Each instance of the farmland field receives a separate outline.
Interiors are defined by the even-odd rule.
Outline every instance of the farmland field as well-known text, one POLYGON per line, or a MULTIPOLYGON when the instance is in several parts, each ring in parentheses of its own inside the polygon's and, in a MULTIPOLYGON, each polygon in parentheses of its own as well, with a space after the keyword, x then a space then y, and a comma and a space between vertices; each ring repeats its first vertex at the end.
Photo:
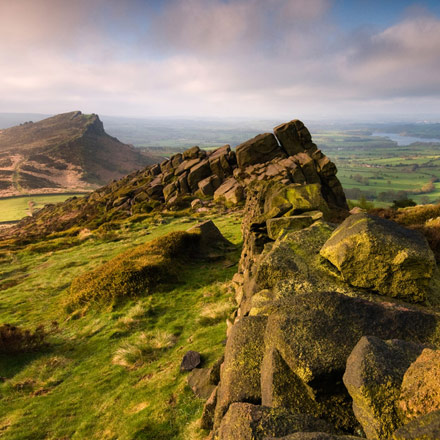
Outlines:
POLYGON ((51 203, 58 203, 63 201, 70 197, 85 195, 83 194, 58 194, 56 195, 33 195, 0 199, 0 222, 7 222, 16 221, 30 214, 30 210, 34 211, 41 208, 45 205, 51 203))

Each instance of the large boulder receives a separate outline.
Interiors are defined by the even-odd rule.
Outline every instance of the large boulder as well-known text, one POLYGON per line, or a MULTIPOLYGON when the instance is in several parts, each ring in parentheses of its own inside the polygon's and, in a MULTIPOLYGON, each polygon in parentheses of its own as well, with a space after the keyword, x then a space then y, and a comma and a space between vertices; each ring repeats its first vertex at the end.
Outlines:
POLYGON ((296 432, 313 431, 325 431, 332 432, 333 428, 323 421, 308 415, 298 413, 293 414, 286 410, 281 408, 276 409, 244 403, 235 403, 230 406, 228 411, 222 421, 218 435, 218 440, 262 440, 268 436, 277 437, 296 432))
MULTIPOLYGON (((439 319, 434 313, 426 313, 415 308, 407 308, 387 303, 379 303, 330 292, 313 292, 294 296, 280 303, 277 311, 269 316, 265 336, 266 353, 270 350, 276 349, 285 363, 298 379, 288 379, 294 388, 284 390, 296 399, 290 399, 288 395, 285 400, 291 402, 293 411, 304 411, 301 399, 311 404, 306 406, 312 408, 312 414, 331 421, 338 427, 353 433, 357 426, 351 407, 351 400, 342 382, 347 359, 360 338, 365 335, 372 335, 384 339, 400 339, 411 341, 431 342, 437 340, 439 319)), ((270 372, 262 371, 262 390, 277 383, 270 372)))
POLYGON ((260 372, 264 348, 264 332, 267 320, 266 317, 255 316, 251 317, 244 317, 233 326, 229 335, 226 346, 224 363, 221 369, 221 378, 217 395, 217 405, 215 413, 215 426, 219 426, 221 420, 230 405, 235 402, 245 402, 257 404, 261 403, 260 372))
POLYGON ((426 348, 414 362, 410 365, 403 378, 400 397, 398 403, 399 410, 405 421, 409 421, 417 417, 419 417, 440 409, 440 350, 435 350, 426 348))
POLYGON ((304 147, 299 135, 298 130, 298 126, 301 130, 304 126, 300 121, 296 120, 292 120, 292 121, 282 124, 274 128, 275 135, 284 149, 285 149, 288 155, 291 156, 304 151, 304 147))
POLYGON ((279 146, 275 137, 272 133, 263 133, 237 146, 236 151, 236 155, 239 168, 244 168, 250 165, 267 162, 277 157, 286 157, 286 154, 280 146, 279 146))
POLYGON ((363 213, 350 216, 337 228, 321 250, 321 255, 329 261, 338 271, 343 280, 354 286, 371 289, 382 295, 402 298, 410 302, 419 302, 426 299, 426 291, 435 266, 435 258, 426 240, 419 232, 407 229, 393 222, 363 213))
POLYGON ((395 407, 395 403, 399 395, 403 377, 411 362, 415 360, 423 349, 421 345, 414 343, 395 339, 395 340, 384 341, 372 336, 363 336, 348 357, 346 370, 343 379, 344 383, 353 400, 353 409, 368 438, 379 440, 389 438, 394 431, 400 426, 401 422, 395 407))
POLYGON ((421 417, 415 419, 398 429, 393 435, 392 440, 436 440, 440 439, 440 410, 438 410, 421 417))

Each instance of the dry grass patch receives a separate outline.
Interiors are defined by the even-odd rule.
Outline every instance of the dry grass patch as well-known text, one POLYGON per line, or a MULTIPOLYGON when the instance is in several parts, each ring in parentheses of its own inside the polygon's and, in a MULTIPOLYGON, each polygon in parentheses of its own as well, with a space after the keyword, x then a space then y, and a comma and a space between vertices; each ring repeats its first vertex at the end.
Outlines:
POLYGON ((148 334, 144 333, 139 334, 134 340, 124 342, 116 351, 113 357, 112 363, 128 368, 137 368, 156 359, 160 352, 173 347, 178 339, 173 334, 163 330, 157 330, 148 334))

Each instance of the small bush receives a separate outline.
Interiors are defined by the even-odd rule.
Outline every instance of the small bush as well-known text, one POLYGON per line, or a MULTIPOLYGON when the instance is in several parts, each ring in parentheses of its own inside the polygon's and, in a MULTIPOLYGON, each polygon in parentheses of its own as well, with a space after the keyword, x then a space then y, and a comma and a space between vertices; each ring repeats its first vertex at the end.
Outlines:
POLYGON ((123 253, 97 268, 74 279, 70 287, 67 305, 71 307, 86 305, 96 302, 113 302, 118 299, 137 296, 146 293, 151 293, 156 286, 172 282, 176 279, 181 257, 190 256, 199 240, 199 235, 185 232, 173 232, 148 243, 137 247, 132 250, 123 253))
POLYGON ((45 345, 45 339, 47 335, 43 326, 40 326, 33 332, 27 329, 21 329, 18 327, 8 324, 4 324, 0 326, 0 354, 12 354, 22 352, 34 351, 45 345))
POLYGON ((154 361, 159 353, 174 346, 176 342, 176 337, 172 334, 166 331, 158 330, 148 334, 142 333, 133 341, 123 343, 116 351, 112 361, 114 364, 123 366, 129 368, 133 368, 138 367, 148 362, 154 361))

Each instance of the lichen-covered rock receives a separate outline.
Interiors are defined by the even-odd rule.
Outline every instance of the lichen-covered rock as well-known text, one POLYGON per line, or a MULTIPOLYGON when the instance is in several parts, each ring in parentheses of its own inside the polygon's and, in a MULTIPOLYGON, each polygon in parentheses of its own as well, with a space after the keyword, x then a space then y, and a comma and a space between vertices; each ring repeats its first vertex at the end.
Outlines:
POLYGON ((275 136, 271 133, 263 133, 241 144, 236 147, 236 155, 239 168, 245 168, 246 166, 269 161, 276 157, 286 157, 286 154, 278 144, 275 136))
POLYGON ((321 193, 321 185, 315 184, 302 185, 300 186, 293 184, 287 186, 285 185, 278 184, 273 186, 266 200, 264 210, 268 218, 273 218, 272 211, 281 205, 289 204, 291 205, 291 209, 283 215, 290 216, 303 213, 309 211, 320 211, 326 214, 330 211, 327 204, 321 193))
POLYGON ((407 308, 369 301, 329 292, 312 292, 293 296, 281 303, 277 311, 269 316, 265 336, 265 350, 276 349, 286 364, 299 379, 297 388, 290 391, 296 398, 292 411, 302 411, 301 396, 315 401, 319 410, 313 414, 331 421, 338 427, 354 432, 356 425, 351 407, 351 400, 342 383, 342 377, 347 359, 362 335, 373 335, 385 340, 395 338, 413 341, 429 342, 438 338, 439 318, 433 313, 425 313, 415 308, 407 308))
POLYGON ((419 302, 425 300, 425 293, 435 266, 435 258, 425 238, 420 233, 405 228, 393 222, 363 213, 349 217, 337 228, 321 250, 321 255, 333 264, 343 279, 351 285, 375 290, 380 294, 396 297, 403 298, 411 302, 419 302))
POLYGON ((235 402, 245 402, 257 404, 261 403, 260 371, 264 348, 264 334, 267 318, 259 316, 244 317, 233 326, 227 341, 225 352, 225 359, 221 371, 221 378, 218 390, 217 399, 217 405, 215 413, 215 425, 219 426, 221 420, 230 405, 235 402))
POLYGON ((363 428, 367 438, 379 440, 389 438, 394 431, 402 424, 395 408, 395 403, 399 395, 403 377, 410 364, 414 361, 423 349, 423 346, 415 343, 399 340, 384 341, 372 336, 363 336, 348 357, 346 370, 343 379, 344 383, 353 400, 353 409, 356 416, 363 428))
POLYGON ((333 428, 323 421, 301 413, 293 414, 288 411, 281 408, 271 408, 244 403, 235 403, 230 406, 228 411, 222 421, 218 435, 218 440, 262 440, 267 436, 278 437, 283 436, 294 432, 313 431, 325 431, 332 432, 333 428))
POLYGON ((421 417, 415 419, 400 428, 393 434, 392 439, 395 440, 436 440, 440 439, 440 410, 438 410, 421 417))
POLYGON ((269 238, 275 240, 281 236, 284 233, 288 231, 294 231, 298 230, 303 229, 309 226, 317 220, 322 219, 323 213, 319 211, 311 211, 305 213, 301 215, 291 216, 285 216, 277 218, 272 218, 267 220, 266 223, 269 238))
POLYGON ((400 397, 398 401, 398 408, 404 420, 408 421, 440 409, 440 350, 435 350, 426 348, 414 362, 410 365, 403 378, 400 397))

